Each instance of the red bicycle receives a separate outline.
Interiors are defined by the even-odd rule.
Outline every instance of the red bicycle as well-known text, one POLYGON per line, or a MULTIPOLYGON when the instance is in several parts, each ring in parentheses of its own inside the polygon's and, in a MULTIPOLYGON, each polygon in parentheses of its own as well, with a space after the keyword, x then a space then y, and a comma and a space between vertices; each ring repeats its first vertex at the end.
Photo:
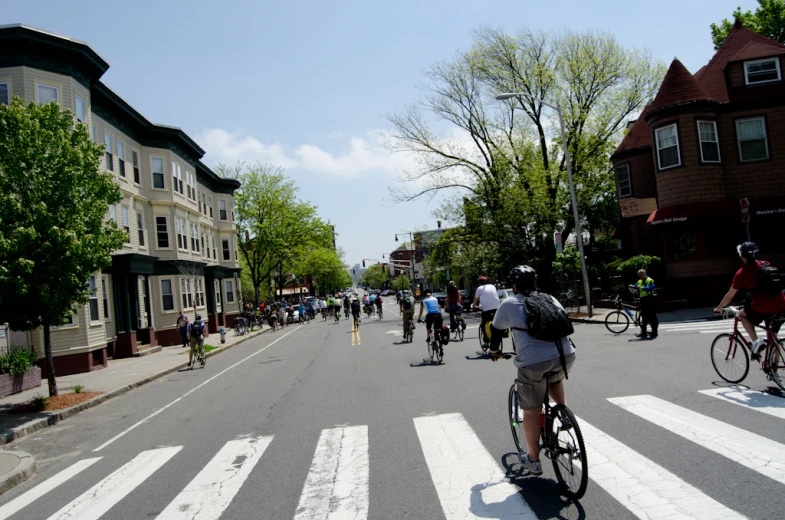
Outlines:
MULTIPOLYGON (((722 379, 730 383, 739 383, 745 379, 749 370, 749 360, 751 353, 751 345, 739 330, 740 316, 741 309, 734 307, 727 307, 722 311, 725 316, 733 315, 734 319, 733 331, 729 333, 722 333, 713 340, 711 347, 711 359, 715 370, 722 379)), ((760 327, 766 331, 766 346, 760 357, 761 368, 769 380, 773 381, 785 392, 785 346, 777 337, 772 328, 774 324, 785 322, 785 317, 773 321, 766 326, 760 327)))

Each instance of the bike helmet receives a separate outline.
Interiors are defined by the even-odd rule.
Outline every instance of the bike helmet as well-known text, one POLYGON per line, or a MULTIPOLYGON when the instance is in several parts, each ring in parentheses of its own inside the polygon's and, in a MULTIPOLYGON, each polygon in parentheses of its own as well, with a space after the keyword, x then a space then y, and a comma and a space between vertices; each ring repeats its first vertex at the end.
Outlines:
POLYGON ((482 275, 478 277, 478 282, 482 284, 487 284, 488 280, 488 279, 486 276, 482 275))
POLYGON ((745 258, 750 259, 755 259, 759 253, 759 249, 757 245, 753 242, 745 242, 737 246, 737 251, 739 255, 745 258))
POLYGON ((537 275, 535 269, 527 265, 521 265, 513 268, 510 272, 509 276, 510 282, 516 285, 519 290, 531 290, 536 287, 537 275))
POLYGON ((449 283, 449 286, 452 287, 456 287, 456 282, 451 280, 449 283))
POLYGON ((201 315, 196 315, 196 319, 197 321, 201 321, 202 318, 201 315))

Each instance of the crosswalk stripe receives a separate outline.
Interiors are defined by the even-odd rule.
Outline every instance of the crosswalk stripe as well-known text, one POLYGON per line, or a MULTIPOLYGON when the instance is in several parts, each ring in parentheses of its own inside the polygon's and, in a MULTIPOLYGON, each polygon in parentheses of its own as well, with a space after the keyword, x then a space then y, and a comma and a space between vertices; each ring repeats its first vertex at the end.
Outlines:
POLYGON ((48 520, 96 520, 104 514, 143 482, 183 448, 179 446, 149 450, 142 452, 137 456, 51 516, 48 520))
POLYGON ((688 332, 700 330, 727 331, 733 331, 733 324, 723 323, 718 324, 704 325, 694 325, 687 327, 681 327, 675 328, 659 326, 658 330, 662 330, 670 332, 688 332))
POLYGON ((610 398, 609 401, 624 409, 665 429, 759 473, 785 484, 785 446, 761 436, 711 418, 649 395, 610 398))
POLYGON ((666 323, 661 323, 659 327, 661 329, 674 330, 707 327, 717 327, 721 326, 728 327, 733 327, 733 320, 713 320, 711 321, 703 321, 679 323, 668 324, 666 323))
POLYGON ((537 517, 519 493, 517 488, 508 482, 503 471, 481 442, 461 413, 439 415, 414 418, 414 422, 431 476, 447 520, 484 518, 533 519, 537 517))
POLYGON ((590 479, 601 487, 640 519, 691 519, 722 520, 741 519, 745 517, 711 498, 648 458, 641 455, 579 418, 579 423, 586 446, 590 479))
POLYGON ((240 439, 229 441, 163 511, 157 518, 161 520, 177 520, 184 519, 217 520, 229 505, 273 439, 273 435, 264 437, 240 439))
POLYGON ((700 393, 742 406, 749 409, 767 414, 781 419, 785 419, 785 399, 773 395, 752 390, 738 386, 729 387, 706 390, 701 390, 700 393))
POLYGON ((84 459, 77 462, 21 495, 11 501, 0 507, 0 520, 4 520, 35 501, 41 497, 91 466, 103 457, 96 457, 94 458, 84 459))
POLYGON ((350 518, 360 520, 367 518, 369 507, 369 474, 368 427, 364 425, 323 430, 318 441, 311 467, 304 486, 294 519, 303 520, 350 518))

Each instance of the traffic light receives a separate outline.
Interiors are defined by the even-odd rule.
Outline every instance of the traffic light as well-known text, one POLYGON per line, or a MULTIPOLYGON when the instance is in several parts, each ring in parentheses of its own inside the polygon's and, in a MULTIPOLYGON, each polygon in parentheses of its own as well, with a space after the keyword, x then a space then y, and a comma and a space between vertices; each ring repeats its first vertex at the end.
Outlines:
POLYGON ((365 261, 364 259, 362 262, 363 267, 365 267, 366 266, 365 261))

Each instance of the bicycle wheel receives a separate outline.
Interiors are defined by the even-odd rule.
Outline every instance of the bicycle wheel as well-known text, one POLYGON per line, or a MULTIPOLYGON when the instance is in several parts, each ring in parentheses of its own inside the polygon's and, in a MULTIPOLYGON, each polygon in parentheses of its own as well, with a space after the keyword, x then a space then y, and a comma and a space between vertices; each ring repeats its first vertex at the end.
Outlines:
POLYGON ((572 500, 577 500, 584 496, 588 482, 588 467, 585 446, 581 431, 576 418, 569 408, 563 405, 556 405, 552 410, 552 420, 554 448, 552 463, 559 483, 565 496, 572 500))
POLYGON ((630 324, 630 318, 625 312, 619 311, 614 311, 605 316, 605 326, 611 333, 620 334, 626 331, 630 324))
POLYGON ((515 391, 515 383, 510 388, 508 398, 508 415, 513 439, 518 453, 524 451, 525 443, 523 429, 523 418, 524 412, 517 404, 517 395, 515 391))
POLYGON ((748 373, 749 367, 749 360, 747 351, 740 339, 729 333, 724 333, 717 336, 713 341, 711 347, 711 360, 714 368, 718 375, 724 380, 731 383, 738 383, 742 381, 748 373))
POLYGON ((433 344, 436 340, 429 338, 427 341, 428 353, 431 360, 432 361, 433 361, 435 354, 435 350, 433 344))
POLYGON ((440 339, 435 341, 434 349, 436 357, 437 364, 441 364, 443 360, 443 346, 440 339))
POLYGON ((478 335, 480 346, 483 352, 484 353, 488 351, 489 345, 485 338, 485 333, 483 325, 481 324, 478 328, 478 335))
POLYGON ((778 340, 775 345, 769 348, 768 365, 769 374, 774 382, 783 390, 785 391, 785 347, 782 342, 783 341, 778 340))
POLYGON ((201 364, 201 366, 203 369, 206 363, 206 357, 203 340, 202 342, 201 340, 199 347, 199 349, 198 358, 201 364))

